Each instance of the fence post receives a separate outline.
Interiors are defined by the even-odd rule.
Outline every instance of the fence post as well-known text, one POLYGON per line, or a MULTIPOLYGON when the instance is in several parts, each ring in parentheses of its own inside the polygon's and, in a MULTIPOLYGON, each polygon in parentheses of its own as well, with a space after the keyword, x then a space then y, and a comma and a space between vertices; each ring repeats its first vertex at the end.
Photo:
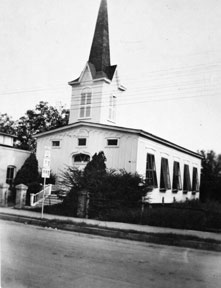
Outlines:
POLYGON ((28 187, 29 186, 27 186, 23 184, 20 184, 15 187, 16 189, 16 201, 15 208, 21 209, 25 206, 26 202, 26 195, 28 187))
POLYGON ((1 183, 3 184, 0 184, 0 206, 7 206, 8 202, 9 185, 10 184, 5 183, 1 183))
POLYGON ((84 190, 78 192, 78 199, 77 212, 77 216, 80 218, 88 218, 88 210, 89 202, 88 191, 84 190))

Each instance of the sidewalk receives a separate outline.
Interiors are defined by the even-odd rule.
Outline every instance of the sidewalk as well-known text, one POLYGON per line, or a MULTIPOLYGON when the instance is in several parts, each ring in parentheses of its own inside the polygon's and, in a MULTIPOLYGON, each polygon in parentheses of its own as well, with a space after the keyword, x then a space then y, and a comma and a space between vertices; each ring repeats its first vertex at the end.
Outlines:
MULTIPOLYGON (((53 219, 60 220, 72 221, 74 225, 74 223, 83 223, 101 228, 117 229, 118 230, 132 232, 130 231, 139 232, 149 233, 166 234, 170 234, 190 236, 194 236, 198 237, 203 240, 204 239, 211 239, 216 240, 221 242, 221 233, 205 232, 190 230, 186 230, 167 228, 149 226, 145 225, 131 224, 115 222, 108 222, 96 220, 79 218, 70 217, 48 214, 44 214, 44 219, 51 220, 53 219)), ((20 210, 9 207, 0 207, 0 215, 11 215, 24 217, 41 219, 41 213, 37 212, 24 210, 20 210)))

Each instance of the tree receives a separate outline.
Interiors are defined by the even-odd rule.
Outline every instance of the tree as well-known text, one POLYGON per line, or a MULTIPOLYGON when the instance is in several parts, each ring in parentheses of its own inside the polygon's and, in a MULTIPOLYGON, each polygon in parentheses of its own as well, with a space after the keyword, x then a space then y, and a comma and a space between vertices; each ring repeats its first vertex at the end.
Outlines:
POLYGON ((203 157, 202 162, 201 183, 200 196, 202 201, 206 201, 208 199, 221 201, 221 155, 216 155, 216 153, 212 150, 211 150, 207 152, 203 151, 199 151, 203 157))
POLYGON ((39 177, 38 162, 34 153, 32 153, 25 161, 19 171, 18 171, 14 180, 14 185, 23 184, 27 185, 34 182, 39 182, 39 177))
POLYGON ((73 167, 69 167, 63 172, 62 177, 63 178, 61 184, 66 187, 69 191, 67 198, 64 200, 65 208, 73 214, 76 209, 77 197, 78 191, 86 189, 89 193, 90 197, 89 206, 89 216, 93 218, 98 218, 103 219, 108 215, 120 211, 137 208, 141 202, 141 197, 145 195, 147 192, 144 181, 141 176, 136 173, 129 173, 124 170, 106 170, 106 157, 102 151, 97 154, 96 152, 85 168, 83 172, 73 167), (140 186, 141 182, 145 186, 140 186))
POLYGON ((36 141, 34 137, 36 134, 60 127, 68 124, 69 110, 65 109, 61 107, 60 111, 56 108, 52 106, 49 106, 47 102, 40 101, 36 106, 34 110, 28 110, 25 115, 19 119, 16 123, 16 134, 18 138, 18 142, 17 147, 22 149, 34 151, 36 147, 36 141))
POLYGON ((0 114, 0 131, 4 133, 11 134, 9 135, 14 135, 16 134, 15 129, 15 123, 12 119, 7 113, 2 113, 4 114, 0 114))

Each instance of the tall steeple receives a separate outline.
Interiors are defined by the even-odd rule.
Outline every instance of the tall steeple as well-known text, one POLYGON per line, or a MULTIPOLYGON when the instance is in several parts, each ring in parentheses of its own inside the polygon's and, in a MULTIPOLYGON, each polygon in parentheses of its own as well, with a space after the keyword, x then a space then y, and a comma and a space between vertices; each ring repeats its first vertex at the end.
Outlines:
POLYGON ((94 35, 89 58, 89 62, 95 66, 96 72, 100 72, 101 71, 105 72, 106 70, 110 65, 110 58, 109 37, 108 19, 107 4, 107 0, 101 0, 100 6, 97 19, 94 35))
POLYGON ((117 98, 125 89, 120 83, 116 65, 111 66, 110 59, 109 34, 108 23, 107 0, 101 0, 100 7, 98 13, 96 25, 91 48, 89 58, 86 65, 79 78, 78 78, 68 83, 72 86, 71 110, 70 111, 69 124, 81 121, 85 121, 94 123, 111 124, 116 124, 117 98))

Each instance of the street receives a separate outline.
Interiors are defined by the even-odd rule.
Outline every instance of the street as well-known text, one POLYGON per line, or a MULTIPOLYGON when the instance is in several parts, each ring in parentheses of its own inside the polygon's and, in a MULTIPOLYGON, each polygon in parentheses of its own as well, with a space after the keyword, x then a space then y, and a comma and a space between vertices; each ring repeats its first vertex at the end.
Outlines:
POLYGON ((133 288, 153 288, 171 288, 188 287, 205 288, 220 287, 221 279, 221 253, 215 252, 176 247, 151 244, 126 240, 113 239, 45 228, 0 220, 1 236, 1 288, 45 287, 50 288, 72 287, 81 288, 133 288))

